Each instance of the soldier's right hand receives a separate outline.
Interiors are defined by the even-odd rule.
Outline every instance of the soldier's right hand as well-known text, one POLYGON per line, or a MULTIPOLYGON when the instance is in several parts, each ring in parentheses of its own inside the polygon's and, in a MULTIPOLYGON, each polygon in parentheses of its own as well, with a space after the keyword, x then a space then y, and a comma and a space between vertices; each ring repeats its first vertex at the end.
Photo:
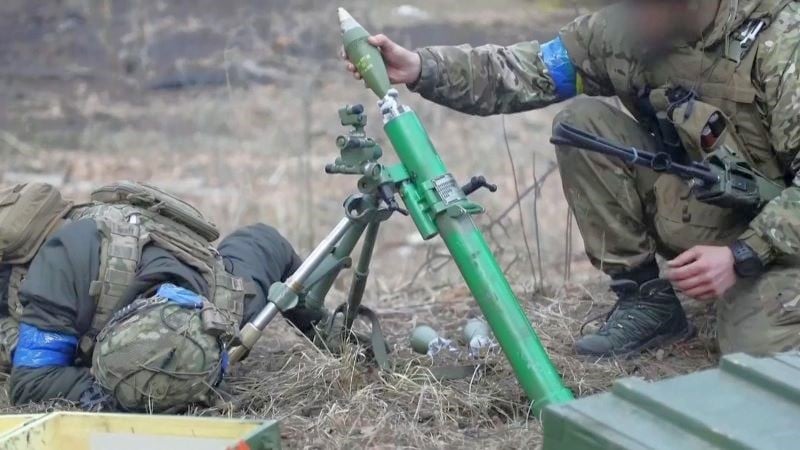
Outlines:
MULTIPOLYGON (((368 42, 379 49, 387 66, 388 73, 390 80, 393 84, 410 84, 414 83, 419 79, 421 71, 421 59, 418 54, 403 47, 391 40, 382 34, 369 37, 368 42)), ((347 70, 357 79, 361 79, 361 76, 352 63, 348 61, 346 65, 347 70)), ((342 56, 346 58, 342 49, 342 56)))

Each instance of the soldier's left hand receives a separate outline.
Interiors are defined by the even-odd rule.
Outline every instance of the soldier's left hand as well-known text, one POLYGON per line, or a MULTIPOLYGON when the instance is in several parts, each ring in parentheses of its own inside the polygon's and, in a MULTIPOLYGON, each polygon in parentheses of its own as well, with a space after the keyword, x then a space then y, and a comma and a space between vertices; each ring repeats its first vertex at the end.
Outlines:
POLYGON ((737 278, 734 268, 734 257, 731 249, 725 246, 695 246, 668 262, 667 278, 672 282, 673 286, 687 296, 702 301, 716 300, 736 284, 737 278))

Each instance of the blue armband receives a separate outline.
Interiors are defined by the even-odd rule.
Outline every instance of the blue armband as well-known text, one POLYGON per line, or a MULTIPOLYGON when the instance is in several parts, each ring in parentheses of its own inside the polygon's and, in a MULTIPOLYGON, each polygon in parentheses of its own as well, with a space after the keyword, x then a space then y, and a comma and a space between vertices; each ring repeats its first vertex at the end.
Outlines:
POLYGON ((78 341, 77 337, 70 335, 42 330, 22 322, 19 327, 19 339, 13 357, 13 366, 29 368, 54 367, 65 367, 73 364, 75 351, 78 341))
POLYGON ((560 100, 565 100, 574 97, 579 93, 578 84, 578 78, 575 68, 572 63, 567 50, 561 38, 559 37, 541 45, 541 54, 542 60, 547 67, 553 80, 555 85, 556 93, 560 100))
POLYGON ((187 308, 202 308, 203 298, 199 295, 189 290, 169 283, 165 283, 160 286, 156 293, 156 297, 161 297, 187 308))

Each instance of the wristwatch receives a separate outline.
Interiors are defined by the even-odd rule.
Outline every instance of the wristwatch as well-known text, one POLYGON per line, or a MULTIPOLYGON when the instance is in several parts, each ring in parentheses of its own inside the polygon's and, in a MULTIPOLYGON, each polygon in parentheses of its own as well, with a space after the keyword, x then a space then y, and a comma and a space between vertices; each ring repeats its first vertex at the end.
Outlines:
POLYGON ((765 268, 763 263, 761 260, 752 248, 743 242, 738 240, 730 245, 734 258, 734 270, 739 277, 745 278, 749 278, 757 276, 763 273, 765 268))

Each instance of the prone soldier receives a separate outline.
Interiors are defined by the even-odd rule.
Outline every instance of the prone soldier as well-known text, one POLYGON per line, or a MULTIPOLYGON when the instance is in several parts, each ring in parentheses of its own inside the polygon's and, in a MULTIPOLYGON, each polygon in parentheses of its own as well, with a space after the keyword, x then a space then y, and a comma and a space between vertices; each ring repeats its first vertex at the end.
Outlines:
MULTIPOLYGON (((18 185, 0 191, 0 370, 10 373, 9 395, 14 404, 60 399, 70 400, 89 410, 112 409, 155 412, 179 411, 194 403, 213 404, 227 369, 227 350, 236 343, 239 328, 267 305, 267 291, 273 282, 285 280, 302 262, 290 244, 275 228, 260 224, 239 228, 214 247, 219 232, 199 211, 177 198, 153 186, 123 181, 94 191, 91 203, 76 205, 64 200, 56 188, 40 183, 18 185)), ((301 305, 285 315, 302 331, 308 333, 324 315, 322 310, 309 311, 301 305)))

